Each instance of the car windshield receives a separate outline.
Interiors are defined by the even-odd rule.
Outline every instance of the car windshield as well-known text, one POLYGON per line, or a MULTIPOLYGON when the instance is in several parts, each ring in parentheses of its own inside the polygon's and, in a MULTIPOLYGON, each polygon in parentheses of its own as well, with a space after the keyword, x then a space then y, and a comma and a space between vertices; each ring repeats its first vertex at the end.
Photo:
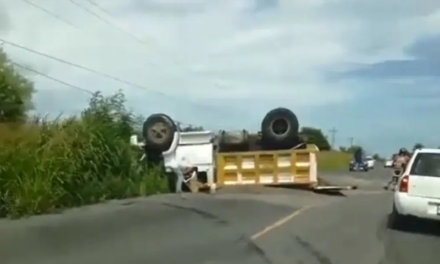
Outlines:
POLYGON ((419 153, 416 157, 410 172, 411 175, 429 176, 434 177, 440 177, 440 153, 419 153))

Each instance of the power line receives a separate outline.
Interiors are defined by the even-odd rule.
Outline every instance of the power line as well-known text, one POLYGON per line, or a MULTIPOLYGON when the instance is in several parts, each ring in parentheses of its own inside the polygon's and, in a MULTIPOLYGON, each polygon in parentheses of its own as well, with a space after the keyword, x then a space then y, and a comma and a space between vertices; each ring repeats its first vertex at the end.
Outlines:
POLYGON ((127 85, 135 87, 140 89, 149 90, 152 92, 162 95, 169 96, 169 95, 158 91, 152 90, 142 86, 126 81, 105 73, 100 72, 90 68, 74 63, 55 57, 51 55, 34 50, 18 44, 5 40, 0 38, 0 41, 11 46, 28 51, 29 52, 54 60, 67 65, 87 71, 114 81, 123 83, 127 85))
MULTIPOLYGON (((119 78, 87 67, 74 63, 58 58, 48 54, 37 51, 15 43, 5 40, 0 38, 0 42, 2 42, 11 46, 28 51, 29 52, 54 60, 67 65, 87 71, 106 78, 114 81, 118 82, 140 89, 152 92, 153 93, 170 98, 175 99, 181 100, 181 97, 168 94, 145 87, 119 78)), ((218 112, 218 109, 211 106, 197 103, 191 102, 191 104, 218 112)))
POLYGON ((79 28, 70 22, 61 17, 47 9, 36 4, 28 0, 21 0, 24 2, 43 12, 56 19, 74 28, 79 30, 79 28))
POLYGON ((143 45, 147 45, 143 40, 134 35, 115 24, 103 17, 98 14, 92 10, 84 6, 77 3, 76 1, 72 0, 67 0, 70 2, 74 5, 86 12, 90 13, 92 15, 96 18, 102 21, 108 25, 115 28, 116 29, 120 32, 132 38, 143 45))
POLYGON ((96 1, 90 0, 85 0, 88 2, 92 5, 94 6, 102 12, 113 18, 113 14, 112 14, 107 10, 95 2, 96 1))
MULTIPOLYGON (((56 78, 50 76, 41 72, 24 65, 14 62, 10 61, 12 62, 9 63, 15 66, 26 70, 34 73, 48 79, 66 86, 73 89, 89 94, 94 95, 95 93, 87 89, 74 85, 71 84, 56 78)), ((178 121, 174 121, 180 126, 193 126, 195 125, 185 123, 178 121)))
MULTIPOLYGON (((108 74, 97 71, 87 67, 64 60, 23 46, 0 38, 0 48, 2 48, 4 44, 8 44, 14 47, 22 49, 27 51, 59 62, 64 64, 84 70, 117 82, 123 83, 130 86, 152 92, 164 96, 171 97, 174 99, 181 99, 181 98, 147 88, 124 80, 108 74)), ((127 35, 144 45, 148 45, 144 41, 114 24, 108 20, 86 7, 79 4, 73 0, 67 0, 79 8, 91 14, 108 25, 114 27, 121 32, 127 35)), ((69 87, 89 94, 95 94, 89 90, 73 85, 37 71, 29 67, 13 62, 11 64, 29 71, 41 76, 69 87)), ((54 18, 76 29, 81 30, 80 28, 47 9, 27 0, 21 0, 24 2, 54 18)), ((92 0, 85 0, 89 3, 108 15, 113 18, 112 14, 92 0)), ((199 106, 215 110, 219 110, 207 105, 198 104, 199 106)), ((191 125, 181 122, 177 122, 181 125, 191 125)))
MULTIPOLYGON (((84 66, 60 59, 50 55, 40 52, 31 49, 12 42, 0 39, 1 44, 5 43, 10 45, 47 58, 52 59, 65 64, 88 71, 106 78, 131 86, 152 92, 164 96, 172 97, 174 99, 181 99, 180 97, 171 95, 144 87, 104 73, 88 68, 84 66)), ((73 0, 67 0, 79 8, 91 14, 105 23, 110 26, 113 26, 121 32, 129 36, 134 39, 138 42, 144 45, 148 45, 145 42, 129 32, 119 27, 113 23, 91 10, 86 7, 79 4, 73 0)), ((79 29, 68 21, 67 21, 55 14, 50 11, 27 0, 22 0, 25 2, 55 18, 76 28, 79 29)), ((85 0, 93 5, 113 18, 112 14, 100 6, 95 2, 91 0, 85 0)), ((217 111, 217 109, 209 105, 198 104, 199 106, 217 111)), ((176 61, 175 63, 179 65, 176 61)), ((193 102, 190 103, 194 104, 193 102)))
POLYGON ((169 96, 171 95, 165 93, 147 88, 134 83, 129 82, 119 78, 90 68, 74 63, 55 57, 51 55, 34 50, 18 44, 5 40, 0 38, 0 42, 2 42, 11 46, 28 51, 29 52, 54 60, 67 65, 87 71, 103 77, 108 79, 128 85, 140 89, 151 91, 151 92, 165 96, 169 96))
MULTIPOLYGON (((145 46, 149 47, 147 43, 133 34, 126 30, 118 26, 113 23, 92 10, 84 6, 79 4, 74 0, 67 0, 77 7, 90 14, 102 21, 111 27, 112 27, 135 40, 137 42, 145 46)), ((46 9, 38 5, 27 0, 21 0, 41 10, 51 16, 61 21, 70 25, 79 30, 82 30, 68 21, 46 9)), ((112 14, 107 10, 94 1, 90 0, 85 0, 95 7, 101 11, 107 14, 111 18, 116 20, 112 14)), ((181 66, 183 70, 188 70, 186 71, 193 72, 189 69, 187 69, 178 62, 174 60, 174 64, 181 66)), ((214 82, 214 85, 218 88, 223 88, 220 86, 214 82)))
MULTIPOLYGON (((66 0, 68 1, 85 11, 91 14, 100 20, 106 23, 109 27, 114 27, 128 35, 133 38, 139 43, 146 46, 146 47, 150 48, 150 47, 144 40, 140 39, 128 31, 119 27, 115 24, 103 17, 84 6, 80 5, 74 0, 66 0)), ((117 21, 118 19, 106 9, 93 0, 85 0, 89 3, 107 15, 113 20, 117 21)), ((174 62, 178 65, 180 63, 174 62)), ((149 37, 147 38, 151 39, 153 38, 149 37)), ((153 41, 155 41, 154 38, 153 41)))
MULTIPOLYGON (((70 2, 79 7, 85 11, 90 13, 94 16, 103 21, 108 25, 114 27, 133 38, 139 43, 149 48, 152 47, 148 44, 143 40, 137 37, 128 31, 121 28, 116 25, 98 14, 87 8, 76 3, 75 0, 67 0, 70 2)), ((117 18, 106 9, 93 0, 85 0, 88 2, 93 6, 100 10, 102 12, 109 16, 113 20, 117 21, 117 18)), ((176 60, 171 57, 173 63, 177 65, 182 68, 182 70, 192 73, 195 72, 190 69, 184 68, 186 67, 182 65, 176 60)), ((214 82, 214 85, 218 88, 223 88, 218 83, 214 82)), ((157 42, 154 38, 148 37, 151 40, 153 40, 153 42, 157 42)))
POLYGON ((11 64, 26 70, 32 72, 36 74, 44 77, 58 83, 62 84, 71 88, 77 90, 93 95, 94 93, 89 90, 73 85, 58 79, 57 79, 45 74, 31 68, 27 66, 10 61, 11 64))

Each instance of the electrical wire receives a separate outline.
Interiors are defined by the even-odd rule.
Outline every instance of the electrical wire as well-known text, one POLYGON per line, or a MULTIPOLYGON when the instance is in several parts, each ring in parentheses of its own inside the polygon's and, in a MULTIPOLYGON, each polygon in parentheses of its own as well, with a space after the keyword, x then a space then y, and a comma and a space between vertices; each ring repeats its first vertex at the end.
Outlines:
POLYGON ((131 33, 127 31, 115 24, 105 18, 101 16, 97 13, 82 5, 73 0, 68 0, 69 2, 86 12, 91 14, 92 15, 96 18, 100 20, 105 23, 111 27, 115 28, 118 31, 133 39, 137 42, 143 45, 147 45, 148 44, 141 39, 131 33))
POLYGON ((31 53, 36 54, 49 59, 54 60, 61 63, 90 72, 108 79, 128 85, 139 89, 148 90, 154 93, 161 94, 159 95, 169 96, 169 95, 155 90, 149 89, 140 85, 123 80, 116 77, 84 66, 64 60, 45 53, 37 51, 10 41, 5 40, 0 38, 0 42, 2 42, 9 45, 20 49, 25 50, 31 53))
MULTIPOLYGON (((140 39, 128 31, 125 30, 119 27, 110 21, 101 16, 89 9, 85 7, 80 5, 74 0, 66 0, 68 1, 79 7, 85 11, 88 12, 97 18, 101 20, 107 24, 109 26, 114 27, 125 34, 133 38, 139 43, 151 49, 151 45, 147 44, 145 41, 140 39)), ((91 0, 85 0, 89 3, 107 15, 113 20, 117 21, 117 18, 106 9, 100 5, 95 1, 91 0)), ((174 64, 179 66, 183 71, 186 71, 190 73, 194 73, 195 72, 190 69, 186 68, 185 66, 181 65, 181 63, 171 57, 174 64)), ((214 82, 213 84, 218 88, 222 89, 225 87, 221 87, 218 83, 214 82)), ((157 42, 154 38, 150 37, 147 37, 152 41, 157 43, 157 42)))
POLYGON ((92 94, 95 94, 89 90, 73 85, 63 81, 50 76, 40 72, 27 66, 11 61, 9 63, 20 68, 24 69, 33 73, 44 77, 55 82, 62 84, 76 90, 90 94, 94 95, 92 94))
MULTIPOLYGON (((92 10, 80 4, 74 0, 66 0, 68 1, 77 7, 88 13, 92 15, 103 22, 109 26, 114 28, 120 32, 133 39, 138 43, 150 48, 150 46, 143 40, 126 30, 113 23, 92 10)), ((46 9, 38 5, 27 0, 21 0, 24 2, 46 13, 52 17, 75 28, 75 29, 82 30, 68 21, 46 9)), ((89 3, 113 19, 117 20, 110 12, 100 5, 95 1, 91 0, 85 0, 89 3)), ((179 66, 183 69, 191 73, 195 73, 191 69, 187 69, 177 61, 173 59, 173 63, 179 66)), ((214 81, 214 86, 220 89, 225 89, 221 85, 214 81)), ((154 42, 158 42, 154 39, 153 40, 154 42)))
POLYGON ((92 5, 94 6, 102 12, 111 17, 114 18, 113 15, 114 14, 112 14, 107 10, 94 1, 92 0, 85 0, 88 2, 92 5))
MULTIPOLYGON (((117 82, 122 83, 129 86, 147 91, 163 96, 174 99, 181 100, 181 97, 172 95, 162 92, 145 87, 119 78, 96 70, 74 63, 55 57, 51 55, 34 50, 7 40, 0 38, 0 42, 20 49, 25 50, 31 53, 36 54, 61 63, 67 65, 84 70, 111 80, 117 82)), ((222 114, 226 114, 225 113, 216 108, 211 106, 198 103, 190 102, 192 104, 200 108, 210 109, 211 110, 222 114)), ((235 117, 236 115, 235 111, 234 113, 235 117)))
POLYGON ((28 0, 20 0, 27 4, 32 6, 37 9, 38 9, 43 12, 55 19, 61 21, 61 22, 70 26, 78 30, 80 30, 79 28, 72 23, 68 21, 54 13, 47 9, 32 2, 28 0))
MULTIPOLYGON (((161 92, 144 87, 139 85, 119 78, 114 76, 91 69, 81 65, 77 64, 61 59, 55 57, 20 45, 6 40, 0 39, 0 44, 3 45, 3 43, 7 44, 50 59, 55 60, 61 63, 84 70, 117 82, 123 83, 129 86, 145 90, 164 96, 171 97, 174 99, 181 99, 181 98, 174 96, 161 92)), ((74 5, 97 18, 105 23, 109 26, 114 27, 114 28, 135 40, 139 43, 143 45, 147 45, 147 43, 137 37, 129 32, 120 27, 86 7, 77 3, 76 1, 72 0, 67 0, 74 5)), ((79 30, 79 28, 74 25, 68 21, 46 9, 38 5, 27 0, 21 0, 24 2, 44 12, 54 18, 79 30)), ((102 12, 114 19, 114 17, 111 13, 101 6, 92 0, 85 0, 102 12)), ((199 106, 217 111, 218 109, 211 107, 213 106, 197 104, 199 106)), ((84 90, 83 88, 77 87, 73 89, 76 89, 84 90)), ((29 67, 29 71, 35 72, 36 71, 30 68, 29 67)), ((46 76, 48 79, 53 78, 49 76, 46 76)), ((15 65, 19 67, 24 65, 15 65)), ((40 72, 39 76, 40 75, 44 76, 40 72)), ((180 63, 174 62, 178 65, 180 63)), ((64 84, 69 85, 68 82, 64 84)), ((195 102, 190 102, 193 104, 195 102)))
MULTIPOLYGON (((11 61, 9 63, 17 67, 21 68, 48 79, 73 89, 76 90, 92 95, 96 94, 95 93, 87 89, 68 83, 59 79, 55 78, 36 70, 24 65, 11 61)), ((178 121, 175 121, 178 126, 182 126, 186 127, 191 126, 195 126, 190 124, 189 124, 178 121)))

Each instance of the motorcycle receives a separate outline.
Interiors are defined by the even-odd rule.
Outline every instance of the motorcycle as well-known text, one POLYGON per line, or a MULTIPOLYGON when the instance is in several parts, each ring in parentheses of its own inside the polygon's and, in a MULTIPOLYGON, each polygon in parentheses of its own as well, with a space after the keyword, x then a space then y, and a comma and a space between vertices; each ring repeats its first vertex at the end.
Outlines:
POLYGON ((368 163, 365 161, 359 162, 351 161, 350 163, 349 170, 352 171, 361 171, 368 172, 369 168, 368 167, 368 163))

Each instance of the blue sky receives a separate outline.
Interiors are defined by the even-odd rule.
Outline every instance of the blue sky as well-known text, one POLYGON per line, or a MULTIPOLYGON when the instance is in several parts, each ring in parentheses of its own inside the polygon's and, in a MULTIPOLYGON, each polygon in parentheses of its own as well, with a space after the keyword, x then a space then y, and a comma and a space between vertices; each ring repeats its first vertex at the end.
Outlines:
MULTIPOLYGON (((440 81, 440 2, 432 0, 383 1, 375 0, 311 0, 307 1, 279 0, 94 0, 98 5, 106 9, 110 15, 86 0, 75 0, 82 8, 66 0, 31 1, 57 15, 60 21, 24 2, 0 0, 0 38, 106 73, 142 86, 138 88, 109 80, 88 72, 6 45, 5 49, 16 62, 28 65, 41 72, 69 83, 92 91, 99 90, 108 95, 122 88, 128 99, 128 106, 137 113, 145 115, 155 112, 164 112, 183 122, 204 126, 210 129, 242 129, 257 130, 265 113, 272 108, 280 106, 288 107, 297 113, 302 125, 320 127, 326 132, 333 127, 337 128, 336 145, 348 145, 349 136, 372 152, 388 154, 403 146, 410 147, 417 141, 435 147, 440 146, 440 81), (91 14, 89 10, 105 18, 108 23, 91 14)), ((55 115, 61 112, 72 114, 78 113, 87 103, 88 95, 33 74, 27 73, 38 89, 35 99, 38 113, 55 115)))

